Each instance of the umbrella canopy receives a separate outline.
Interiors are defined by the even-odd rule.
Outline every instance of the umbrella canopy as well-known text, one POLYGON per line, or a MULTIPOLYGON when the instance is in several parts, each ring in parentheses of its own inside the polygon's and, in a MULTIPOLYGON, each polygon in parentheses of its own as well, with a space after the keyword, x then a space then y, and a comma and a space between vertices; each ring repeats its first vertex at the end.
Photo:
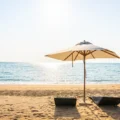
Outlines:
POLYGON ((84 66, 84 103, 85 101, 85 85, 86 79, 85 81, 86 77, 86 72, 85 68, 86 70, 85 61, 86 59, 101 58, 119 58, 119 56, 114 52, 104 48, 94 45, 93 44, 89 42, 84 40, 84 41, 79 43, 72 47, 61 51, 46 55, 46 56, 56 59, 64 61, 72 61, 73 64, 73 61, 79 60, 83 60, 84 66))

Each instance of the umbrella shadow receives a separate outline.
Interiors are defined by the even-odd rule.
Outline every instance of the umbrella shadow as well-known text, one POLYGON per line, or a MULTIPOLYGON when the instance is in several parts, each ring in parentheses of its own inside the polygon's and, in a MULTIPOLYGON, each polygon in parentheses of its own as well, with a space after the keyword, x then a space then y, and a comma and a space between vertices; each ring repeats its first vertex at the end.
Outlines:
POLYGON ((97 116, 91 108, 92 105, 93 107, 93 104, 89 103, 82 103, 81 105, 81 103, 78 105, 82 106, 87 107, 95 117, 97 120, 101 120, 98 115, 97 116))
POLYGON ((58 107, 55 107, 54 117, 55 119, 56 120, 59 118, 67 117, 70 118, 79 119, 80 117, 80 115, 76 107, 62 106, 58 107))
POLYGON ((103 109, 101 110, 105 112, 114 119, 119 119, 120 117, 120 105, 118 106, 100 106, 100 108, 103 109))

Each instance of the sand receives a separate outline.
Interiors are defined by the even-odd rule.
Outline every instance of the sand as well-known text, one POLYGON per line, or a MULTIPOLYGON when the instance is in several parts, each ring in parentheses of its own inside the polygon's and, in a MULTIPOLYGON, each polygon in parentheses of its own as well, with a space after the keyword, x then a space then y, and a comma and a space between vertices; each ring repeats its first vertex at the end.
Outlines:
POLYGON ((90 100, 88 96, 115 96, 120 97, 120 85, 87 85, 86 88, 86 100, 87 104, 83 104, 83 85, 0 85, 0 120, 115 120, 120 120, 120 104, 116 107, 113 106, 99 107, 90 100), (56 97, 57 96, 68 96, 76 97, 77 99, 77 103, 76 107, 71 108, 69 107, 55 107, 54 101, 54 97, 56 97))

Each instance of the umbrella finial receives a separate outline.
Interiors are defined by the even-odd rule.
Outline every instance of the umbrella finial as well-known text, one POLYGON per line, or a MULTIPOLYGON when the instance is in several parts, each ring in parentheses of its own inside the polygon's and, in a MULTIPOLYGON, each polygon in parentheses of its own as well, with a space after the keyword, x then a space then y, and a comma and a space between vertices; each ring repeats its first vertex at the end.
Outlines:
POLYGON ((75 45, 82 45, 87 44, 91 44, 91 43, 85 40, 83 40, 83 41, 75 45))

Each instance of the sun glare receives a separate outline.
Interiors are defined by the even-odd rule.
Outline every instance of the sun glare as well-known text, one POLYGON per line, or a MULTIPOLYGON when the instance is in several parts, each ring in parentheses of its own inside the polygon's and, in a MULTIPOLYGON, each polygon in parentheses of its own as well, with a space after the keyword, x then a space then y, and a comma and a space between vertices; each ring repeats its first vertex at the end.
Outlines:
POLYGON ((54 69, 58 69, 58 67, 63 63, 42 63, 39 65, 41 65, 47 68, 54 69))

